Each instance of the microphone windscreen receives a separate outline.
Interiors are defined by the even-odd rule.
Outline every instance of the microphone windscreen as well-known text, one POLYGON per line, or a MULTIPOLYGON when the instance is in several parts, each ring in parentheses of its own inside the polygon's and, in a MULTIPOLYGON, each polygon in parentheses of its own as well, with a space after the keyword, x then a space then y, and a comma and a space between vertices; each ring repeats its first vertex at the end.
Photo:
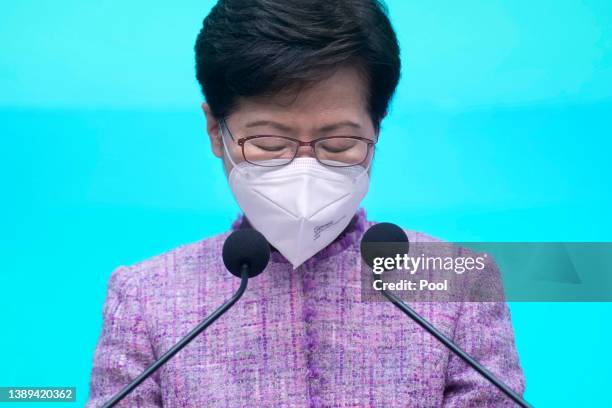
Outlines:
POLYGON ((369 228, 364 234, 360 245, 362 260, 371 267, 373 267, 374 259, 380 257, 387 258, 394 257, 398 254, 407 254, 409 249, 409 241, 407 236, 403 229, 392 223, 385 222, 378 223, 369 228))
POLYGON ((244 264, 249 265, 249 279, 258 275, 265 269, 269 261, 270 255, 270 248, 269 244, 263 235, 254 229, 240 229, 231 233, 226 240, 223 247, 222 254, 223 260, 226 267, 234 276, 241 277, 241 269, 244 264))

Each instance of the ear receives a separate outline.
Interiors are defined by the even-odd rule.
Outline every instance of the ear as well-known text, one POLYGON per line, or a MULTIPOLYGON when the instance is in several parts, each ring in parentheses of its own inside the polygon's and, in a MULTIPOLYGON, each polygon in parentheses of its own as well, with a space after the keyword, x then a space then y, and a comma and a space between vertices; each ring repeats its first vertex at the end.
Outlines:
POLYGON ((220 126, 219 120, 213 115, 211 110, 208 104, 205 102, 200 104, 205 116, 207 124, 207 132, 210 140, 211 148, 213 153, 216 157, 223 158, 223 149, 220 126))

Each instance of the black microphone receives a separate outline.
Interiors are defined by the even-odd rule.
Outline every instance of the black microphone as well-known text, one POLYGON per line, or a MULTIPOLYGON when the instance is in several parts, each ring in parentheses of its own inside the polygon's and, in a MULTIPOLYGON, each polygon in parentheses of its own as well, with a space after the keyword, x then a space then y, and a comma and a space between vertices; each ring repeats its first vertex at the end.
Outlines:
POLYGON ((264 270, 268 263, 270 255, 270 246, 262 234, 253 229, 241 229, 233 232, 225 241, 222 252, 223 261, 227 269, 234 275, 241 278, 241 284, 236 293, 177 343, 152 364, 141 374, 106 403, 103 408, 113 407, 123 399, 139 385, 170 359, 230 308, 243 294, 247 287, 248 279, 257 276, 264 270))
MULTIPOLYGON (((520 406, 526 408, 533 408, 530 404, 480 364, 472 357, 432 325, 393 293, 382 290, 384 296, 409 317, 459 357, 520 406)), ((361 252, 363 261, 372 268, 374 258, 382 257, 386 258, 393 257, 400 252, 403 254, 408 252, 409 246, 409 241, 404 231, 396 225, 391 223, 378 223, 369 228, 364 235, 361 242, 361 252)))

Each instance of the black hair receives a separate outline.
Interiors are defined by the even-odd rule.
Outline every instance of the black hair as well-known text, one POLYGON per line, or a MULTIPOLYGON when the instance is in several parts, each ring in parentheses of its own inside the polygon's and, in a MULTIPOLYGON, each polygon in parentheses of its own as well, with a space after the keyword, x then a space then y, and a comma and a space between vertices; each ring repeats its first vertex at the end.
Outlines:
POLYGON ((388 17, 386 5, 377 0, 219 0, 205 19, 195 45, 197 79, 214 116, 219 119, 231 114, 238 97, 271 95, 280 91, 307 86, 326 77, 341 66, 356 66, 366 79, 368 109, 374 126, 378 130, 399 81, 400 71, 399 44, 388 17))

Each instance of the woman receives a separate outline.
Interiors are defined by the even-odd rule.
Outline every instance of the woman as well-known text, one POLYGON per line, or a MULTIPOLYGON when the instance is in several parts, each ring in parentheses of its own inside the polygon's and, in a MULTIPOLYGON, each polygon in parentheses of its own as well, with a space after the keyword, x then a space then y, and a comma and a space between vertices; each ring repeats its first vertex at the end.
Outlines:
MULTIPOLYGON (((388 303, 361 301, 359 241, 366 229, 373 224, 359 205, 367 191, 374 152, 383 119, 399 79, 400 63, 397 39, 383 7, 375 0, 316 1, 260 0, 220 0, 205 20, 195 46, 197 77, 207 102, 202 105, 213 154, 222 160, 231 189, 243 213, 228 229, 255 228, 265 236, 272 248, 271 261, 262 274, 250 281, 248 290, 235 306, 120 403, 124 407, 397 407, 514 406, 506 397, 388 303)), ((104 310, 104 325, 95 354, 88 407, 99 407, 234 293, 240 281, 227 272, 221 259, 222 245, 229 232, 182 247, 137 264, 116 269, 110 278, 104 310)), ((522 393, 524 382, 515 347, 509 312, 506 303, 415 303, 414 308, 517 392, 522 393)), ((411 240, 427 240, 426 236, 408 231, 411 240)))

